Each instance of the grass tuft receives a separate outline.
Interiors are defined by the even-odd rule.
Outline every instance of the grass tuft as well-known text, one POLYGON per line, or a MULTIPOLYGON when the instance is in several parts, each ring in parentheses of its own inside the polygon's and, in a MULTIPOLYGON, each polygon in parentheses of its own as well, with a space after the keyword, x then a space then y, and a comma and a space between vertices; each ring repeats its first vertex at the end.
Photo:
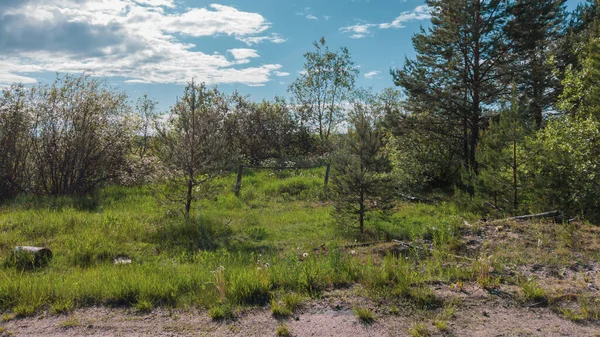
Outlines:
POLYGON ((410 328, 408 332, 409 332, 410 336, 415 337, 427 337, 431 336, 431 333, 424 323, 419 323, 410 328))
POLYGON ((210 318, 216 321, 221 320, 233 320, 235 317, 231 305, 227 304, 224 304, 220 305, 214 306, 209 310, 208 314, 210 318))
POLYGON ((353 310, 354 314, 356 315, 360 322, 366 325, 370 325, 374 323, 376 319, 375 313, 369 309, 368 308, 360 307, 354 307, 353 310))
POLYGON ((283 323, 279 325, 276 330, 276 335, 282 337, 286 337, 291 336, 291 332, 287 324, 283 323))

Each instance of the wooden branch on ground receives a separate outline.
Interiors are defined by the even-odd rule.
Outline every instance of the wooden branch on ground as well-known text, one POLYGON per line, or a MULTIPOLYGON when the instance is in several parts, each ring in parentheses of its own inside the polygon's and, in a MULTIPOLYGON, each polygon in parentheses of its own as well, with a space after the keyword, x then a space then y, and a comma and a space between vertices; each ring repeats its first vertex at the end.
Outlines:
POLYGON ((558 217, 562 216, 562 212, 557 210, 553 210, 555 211, 550 211, 536 214, 532 214, 516 216, 503 219, 500 219, 496 220, 490 222, 493 223, 504 221, 520 221, 536 219, 552 217, 558 217))

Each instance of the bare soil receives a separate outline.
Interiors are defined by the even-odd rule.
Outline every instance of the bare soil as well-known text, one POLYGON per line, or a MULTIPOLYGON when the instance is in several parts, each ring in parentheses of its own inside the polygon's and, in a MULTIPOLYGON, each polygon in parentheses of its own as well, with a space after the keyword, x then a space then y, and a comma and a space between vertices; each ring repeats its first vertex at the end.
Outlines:
POLYGON ((310 303, 298 314, 285 320, 275 319, 268 308, 256 308, 240 313, 235 321, 213 322, 204 311, 172 311, 157 309, 148 314, 138 314, 130 309, 119 309, 100 307, 77 310, 69 315, 49 315, 11 320, 2 324, 6 335, 17 336, 275 336, 277 327, 285 322, 294 336, 410 336, 409 329, 422 322, 433 336, 600 336, 600 325, 596 323, 575 323, 562 317, 548 308, 526 307, 516 305, 509 300, 490 294, 474 286, 467 287, 470 295, 465 295, 463 301, 448 324, 447 331, 441 331, 432 324, 432 316, 409 312, 396 315, 381 312, 386 308, 379 308, 376 322, 370 325, 361 324, 350 308, 360 300, 364 306, 366 300, 340 292, 326 295, 322 300, 310 303))

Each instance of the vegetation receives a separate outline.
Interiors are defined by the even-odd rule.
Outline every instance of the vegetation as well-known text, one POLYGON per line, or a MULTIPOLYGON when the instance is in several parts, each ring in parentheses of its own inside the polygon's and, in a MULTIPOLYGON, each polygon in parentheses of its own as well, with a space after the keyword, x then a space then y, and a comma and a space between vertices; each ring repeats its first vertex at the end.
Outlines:
MULTIPOLYGON (((456 293, 468 293, 465 287, 476 287, 524 305, 543 305, 575 321, 598 321, 600 310, 589 271, 597 270, 600 253, 599 209, 600 93, 598 89, 600 36, 597 0, 580 5, 568 25, 564 1, 451 1, 427 0, 432 9, 432 27, 413 36, 417 57, 390 73, 402 91, 389 88, 378 94, 354 86, 358 72, 346 47, 332 53, 323 39, 313 44, 316 50, 305 54, 305 72, 290 86, 291 102, 279 97, 257 103, 238 93, 230 95, 192 80, 164 120, 155 111, 156 103, 145 96, 132 108, 125 95, 88 76, 59 75, 54 83, 27 88, 17 84, 3 90, 0 108, 0 311, 7 319, 35 315, 47 310, 56 316, 94 305, 129 307, 143 314, 158 308, 201 308, 214 320, 231 320, 246 307, 267 307, 281 321, 302 311, 302 307, 336 290, 360 298, 349 305, 364 324, 374 323, 376 315, 363 300, 387 306, 394 316, 409 311, 432 321, 439 331, 450 330, 448 322, 454 318, 456 293), (23 262, 12 250, 23 245, 51 248, 54 258, 46 265, 23 262), (522 222, 506 216, 557 209, 563 213, 550 226, 545 218, 522 222), (330 188, 323 188, 323 163, 332 165, 330 188), (244 170, 244 188, 233 193, 237 169, 244 170), (557 277, 570 288, 552 288, 557 277)), ((409 329, 412 336, 432 335, 424 322, 409 329)), ((80 324, 74 317, 62 323, 65 328, 80 324)), ((284 323, 277 330, 278 336, 291 334, 284 323)))

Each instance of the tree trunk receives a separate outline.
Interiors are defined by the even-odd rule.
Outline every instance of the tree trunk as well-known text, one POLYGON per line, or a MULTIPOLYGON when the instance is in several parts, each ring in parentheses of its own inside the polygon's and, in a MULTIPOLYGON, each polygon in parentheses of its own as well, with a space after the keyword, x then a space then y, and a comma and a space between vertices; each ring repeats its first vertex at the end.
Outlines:
POLYGON ((189 217, 191 206, 192 201, 193 185, 193 177, 189 177, 188 183, 187 186, 187 192, 186 203, 185 208, 186 212, 185 214, 188 219, 189 217))
POLYGON ((513 199, 513 207, 515 211, 515 215, 518 208, 518 201, 517 180, 517 164, 516 151, 517 145, 516 140, 513 140, 513 190, 514 194, 513 199))

